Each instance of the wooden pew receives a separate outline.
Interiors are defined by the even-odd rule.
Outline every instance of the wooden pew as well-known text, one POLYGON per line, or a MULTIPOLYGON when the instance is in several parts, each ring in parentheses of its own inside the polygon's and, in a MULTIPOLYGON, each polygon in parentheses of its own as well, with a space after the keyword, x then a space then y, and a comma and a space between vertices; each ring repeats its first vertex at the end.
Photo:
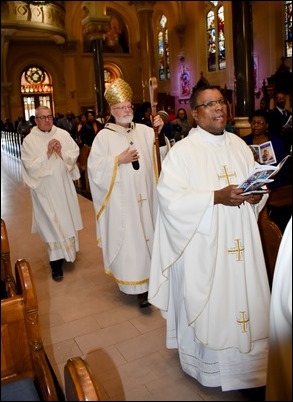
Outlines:
MULTIPOLYGON (((28 391, 31 399, 21 399, 24 400, 38 400, 33 398, 38 394, 39 400, 50 401, 66 400, 62 396, 62 390, 58 386, 54 377, 52 368, 47 358, 43 345, 38 318, 38 304, 30 266, 28 262, 23 259, 18 259, 15 265, 16 285, 19 293, 1 301, 1 399, 3 393, 7 392, 10 397, 21 388, 24 398, 29 398, 24 394, 28 391)), ((20 400, 14 395, 14 399, 6 399, 9 400, 20 400)))
MULTIPOLYGON (((36 292, 30 265, 25 259, 18 259, 15 265, 15 276, 12 270, 10 254, 10 248, 5 220, 1 219, 1 279, 5 282, 8 298, 1 300, 1 400, 6 398, 6 392, 11 395, 10 400, 33 400, 56 401, 65 401, 64 393, 59 384, 56 376, 44 350, 38 318, 38 304, 36 292), (23 399, 18 399, 21 391, 23 399), (30 394, 26 393, 29 387, 30 394)), ((64 374, 66 390, 66 401, 92 401, 102 400, 98 387, 86 362, 80 357, 69 358, 64 368, 64 374)))
POLYGON ((65 391, 66 401, 101 401, 102 397, 97 384, 87 363, 80 357, 76 357, 68 359, 64 369, 65 391))
POLYGON ((278 225, 270 218, 268 211, 271 207, 278 208, 281 215, 283 209, 292 210, 292 185, 289 185, 281 187, 271 190, 271 191, 266 205, 260 213, 259 217, 258 222, 265 258, 270 287, 272 284, 276 260, 282 237, 282 231, 278 225))
POLYGON ((6 226, 5 222, 1 217, 1 280, 5 283, 6 291, 8 296, 12 296, 16 295, 16 285, 14 276, 12 270, 10 254, 10 248, 6 226))
POLYGON ((273 277, 276 261, 277 256, 280 244, 282 237, 282 233, 278 226, 271 220, 267 211, 267 206, 265 206, 259 215, 258 223, 264 254, 267 271, 270 287, 272 286, 273 277))

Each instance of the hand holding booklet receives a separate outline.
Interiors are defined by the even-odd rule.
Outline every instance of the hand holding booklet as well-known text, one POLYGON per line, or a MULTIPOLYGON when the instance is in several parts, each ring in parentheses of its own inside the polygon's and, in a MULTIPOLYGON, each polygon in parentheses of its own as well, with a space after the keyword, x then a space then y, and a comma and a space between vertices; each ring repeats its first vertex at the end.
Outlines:
POLYGON ((266 187, 262 188, 267 184, 273 181, 272 177, 276 175, 280 170, 286 161, 292 155, 288 155, 282 159, 280 163, 276 166, 268 165, 264 165, 256 166, 245 181, 237 187, 243 189, 243 195, 248 195, 253 193, 258 194, 266 193, 269 191, 266 187))

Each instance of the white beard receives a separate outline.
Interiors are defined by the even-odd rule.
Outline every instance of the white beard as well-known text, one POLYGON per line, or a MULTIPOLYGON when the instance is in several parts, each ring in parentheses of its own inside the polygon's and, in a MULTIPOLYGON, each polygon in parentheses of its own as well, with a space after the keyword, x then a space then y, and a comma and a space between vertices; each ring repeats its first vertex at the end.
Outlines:
POLYGON ((133 114, 131 115, 119 118, 115 118, 116 123, 119 124, 119 123, 122 124, 128 124, 132 122, 133 118, 133 114))

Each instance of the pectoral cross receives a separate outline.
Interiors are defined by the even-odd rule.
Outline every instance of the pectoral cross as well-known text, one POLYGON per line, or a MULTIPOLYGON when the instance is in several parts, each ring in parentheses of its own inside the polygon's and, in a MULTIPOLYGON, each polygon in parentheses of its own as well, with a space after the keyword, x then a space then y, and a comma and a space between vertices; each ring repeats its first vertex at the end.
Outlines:
POLYGON ((223 175, 219 175, 218 173, 218 178, 220 179, 225 178, 227 182, 228 185, 232 184, 230 182, 230 177, 234 176, 235 177, 236 177, 236 173, 235 172, 231 173, 228 173, 227 168, 227 166, 225 165, 221 166, 223 167, 224 173, 223 175))

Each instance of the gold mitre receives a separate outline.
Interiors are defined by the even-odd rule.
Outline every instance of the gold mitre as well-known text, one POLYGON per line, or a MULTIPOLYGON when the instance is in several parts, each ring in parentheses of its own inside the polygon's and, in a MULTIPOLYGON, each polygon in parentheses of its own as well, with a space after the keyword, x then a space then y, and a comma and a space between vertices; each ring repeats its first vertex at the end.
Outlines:
POLYGON ((120 78, 115 79, 113 82, 105 92, 104 96, 110 106, 126 101, 132 102, 132 97, 133 93, 131 88, 127 82, 120 78))

